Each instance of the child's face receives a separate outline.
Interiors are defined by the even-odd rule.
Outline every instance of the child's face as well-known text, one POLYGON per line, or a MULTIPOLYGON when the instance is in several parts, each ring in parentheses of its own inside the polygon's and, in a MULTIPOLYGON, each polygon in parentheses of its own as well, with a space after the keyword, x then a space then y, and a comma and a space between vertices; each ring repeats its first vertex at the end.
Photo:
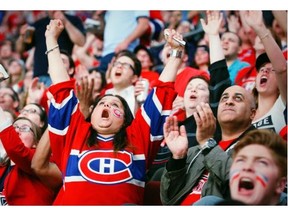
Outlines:
POLYGON ((230 169, 230 185, 231 195, 232 199, 234 199, 250 205, 267 205, 272 204, 279 199, 279 184, 280 179, 279 175, 279 170, 274 160, 270 151, 265 147, 259 144, 252 144, 245 147, 238 152, 234 160, 230 169))

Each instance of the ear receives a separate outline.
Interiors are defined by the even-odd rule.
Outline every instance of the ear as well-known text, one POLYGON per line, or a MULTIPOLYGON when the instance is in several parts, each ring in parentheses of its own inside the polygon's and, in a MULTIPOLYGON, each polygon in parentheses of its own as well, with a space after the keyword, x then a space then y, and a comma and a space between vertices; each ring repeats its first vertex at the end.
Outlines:
POLYGON ((256 109, 254 108, 251 109, 250 119, 253 120, 256 114, 256 109))
POLYGON ((281 194, 284 190, 286 186, 287 182, 287 177, 281 177, 278 181, 276 188, 276 190, 275 188, 277 194, 281 194))
POLYGON ((13 108, 15 109, 20 106, 19 105, 20 103, 18 101, 14 101, 13 104, 13 108))

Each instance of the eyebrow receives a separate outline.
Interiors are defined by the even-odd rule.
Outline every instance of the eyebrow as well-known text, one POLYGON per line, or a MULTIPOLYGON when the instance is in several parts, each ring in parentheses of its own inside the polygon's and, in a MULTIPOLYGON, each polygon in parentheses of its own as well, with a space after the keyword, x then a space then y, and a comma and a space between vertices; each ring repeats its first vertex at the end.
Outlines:
MULTIPOLYGON (((234 96, 240 96, 244 98, 245 98, 244 94, 240 93, 235 93, 234 96)), ((227 96, 230 94, 226 92, 227 93, 223 93, 221 97, 226 96, 227 96)))

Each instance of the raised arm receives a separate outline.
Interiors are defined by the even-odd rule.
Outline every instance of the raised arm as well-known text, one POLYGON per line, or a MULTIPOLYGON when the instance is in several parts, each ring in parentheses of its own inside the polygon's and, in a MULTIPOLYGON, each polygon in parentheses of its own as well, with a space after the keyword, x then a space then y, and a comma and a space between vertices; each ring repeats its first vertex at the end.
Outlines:
POLYGON ((56 11, 54 14, 54 19, 60 19, 65 27, 65 29, 67 32, 70 38, 73 43, 79 46, 83 46, 85 43, 85 39, 86 41, 85 35, 75 26, 69 20, 64 14, 62 11, 56 11))
POLYGON ((164 32, 165 37, 168 44, 172 49, 170 50, 172 51, 171 53, 168 61, 159 78, 159 80, 160 80, 164 82, 174 82, 176 77, 177 72, 182 61, 181 57, 184 53, 184 47, 178 43, 173 40, 173 37, 182 40, 182 35, 181 35, 174 30, 169 29, 165 29, 164 32), (169 35, 165 34, 166 31, 169 35))
POLYGON ((264 46, 266 52, 276 73, 276 77, 282 100, 283 100, 285 104, 287 100, 287 63, 282 52, 280 48, 277 44, 270 32, 265 25, 263 20, 262 11, 258 10, 255 10, 251 11, 245 11, 244 13, 244 17, 247 24, 254 30, 261 40, 264 46))
POLYGON ((32 169, 38 177, 45 185, 54 190, 55 190, 59 189, 62 184, 62 176, 61 172, 58 167, 55 163, 50 162, 51 151, 48 130, 47 128, 46 130, 42 136, 38 144, 34 155, 32 159, 31 166, 32 169))
POLYGON ((120 44, 119 43, 115 49, 115 53, 117 53, 127 48, 131 42, 132 42, 138 38, 140 38, 145 32, 148 29, 149 25, 149 21, 148 17, 139 17, 137 21, 137 25, 133 32, 127 37, 126 37, 124 41, 123 40, 120 44))
POLYGON ((64 28, 64 26, 61 20, 59 19, 57 20, 50 20, 50 23, 47 25, 45 34, 46 40, 46 45, 47 49, 46 53, 48 58, 49 72, 53 85, 64 81, 68 81, 70 79, 68 74, 65 68, 62 60, 60 54, 59 46, 57 42, 57 40, 64 28))
POLYGON ((220 60, 225 59, 225 58, 221 44, 219 33, 221 27, 221 23, 223 19, 223 14, 218 11, 207 11, 206 14, 207 23, 202 19, 200 20, 202 25, 203 29, 208 36, 209 40, 210 65, 211 64, 220 60))

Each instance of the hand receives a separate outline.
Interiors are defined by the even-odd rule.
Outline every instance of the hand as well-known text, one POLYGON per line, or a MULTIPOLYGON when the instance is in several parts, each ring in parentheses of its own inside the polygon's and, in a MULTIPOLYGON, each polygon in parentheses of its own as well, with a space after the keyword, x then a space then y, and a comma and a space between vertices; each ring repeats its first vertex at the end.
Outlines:
POLYGON ((76 83, 76 95, 79 100, 79 107, 86 120, 90 113, 90 108, 93 103, 93 99, 94 83, 94 79, 92 79, 89 81, 87 76, 83 77, 82 77, 79 83, 76 83))
POLYGON ((199 144, 202 145, 210 138, 213 137, 216 130, 216 119, 208 103, 205 103, 205 105, 202 101, 196 108, 197 112, 194 113, 194 117, 196 122, 197 127, 196 132, 196 138, 199 144))
POLYGON ((200 20, 200 21, 202 25, 204 32, 210 35, 218 35, 222 24, 223 18, 223 14, 218 11, 207 11, 206 13, 207 25, 202 17, 200 20))
POLYGON ((63 12, 61 11, 55 11, 53 14, 53 19, 60 19, 62 22, 64 26, 66 21, 67 20, 63 12))
POLYGON ((166 143, 168 147, 172 153, 174 159, 182 159, 187 156, 188 146, 188 140, 185 128, 184 125, 180 126, 180 130, 179 130, 177 118, 176 116, 170 116, 168 117, 167 117, 163 127, 164 137, 166 143))
POLYGON ((228 28, 230 32, 238 33, 241 27, 240 24, 239 19, 240 18, 235 15, 231 15, 227 18, 228 28))
POLYGON ((179 109, 183 109, 183 110, 185 109, 184 104, 184 98, 177 95, 177 96, 173 102, 172 107, 172 113, 176 113, 179 109))
POLYGON ((177 32, 173 29, 165 29, 164 32, 164 36, 167 42, 167 43, 171 48, 172 49, 180 49, 178 48, 184 49, 182 48, 183 46, 181 45, 172 38, 176 38, 180 40, 183 40, 183 36, 177 32))
POLYGON ((40 82, 42 83, 37 82, 40 80, 38 79, 40 78, 37 77, 33 78, 31 83, 28 88, 28 92, 27 103, 37 103, 39 104, 42 98, 46 88, 44 84, 44 83, 40 82))
POLYGON ((50 20, 50 23, 47 25, 45 33, 45 37, 48 38, 50 37, 56 39, 56 41, 63 30, 64 28, 64 26, 61 20, 59 19, 53 19, 55 20, 50 20))
POLYGON ((125 40, 123 42, 119 43, 116 47, 114 51, 116 54, 122 51, 123 50, 127 49, 129 45, 125 40))
POLYGON ((137 97, 140 93, 141 95, 141 92, 145 90, 143 83, 142 83, 140 78, 136 81, 134 89, 134 96, 137 97))
POLYGON ((260 28, 263 27, 265 27, 265 25, 263 21, 262 11, 260 10, 255 10, 251 11, 244 11, 243 13, 243 17, 246 23, 252 28, 256 31, 260 28))

